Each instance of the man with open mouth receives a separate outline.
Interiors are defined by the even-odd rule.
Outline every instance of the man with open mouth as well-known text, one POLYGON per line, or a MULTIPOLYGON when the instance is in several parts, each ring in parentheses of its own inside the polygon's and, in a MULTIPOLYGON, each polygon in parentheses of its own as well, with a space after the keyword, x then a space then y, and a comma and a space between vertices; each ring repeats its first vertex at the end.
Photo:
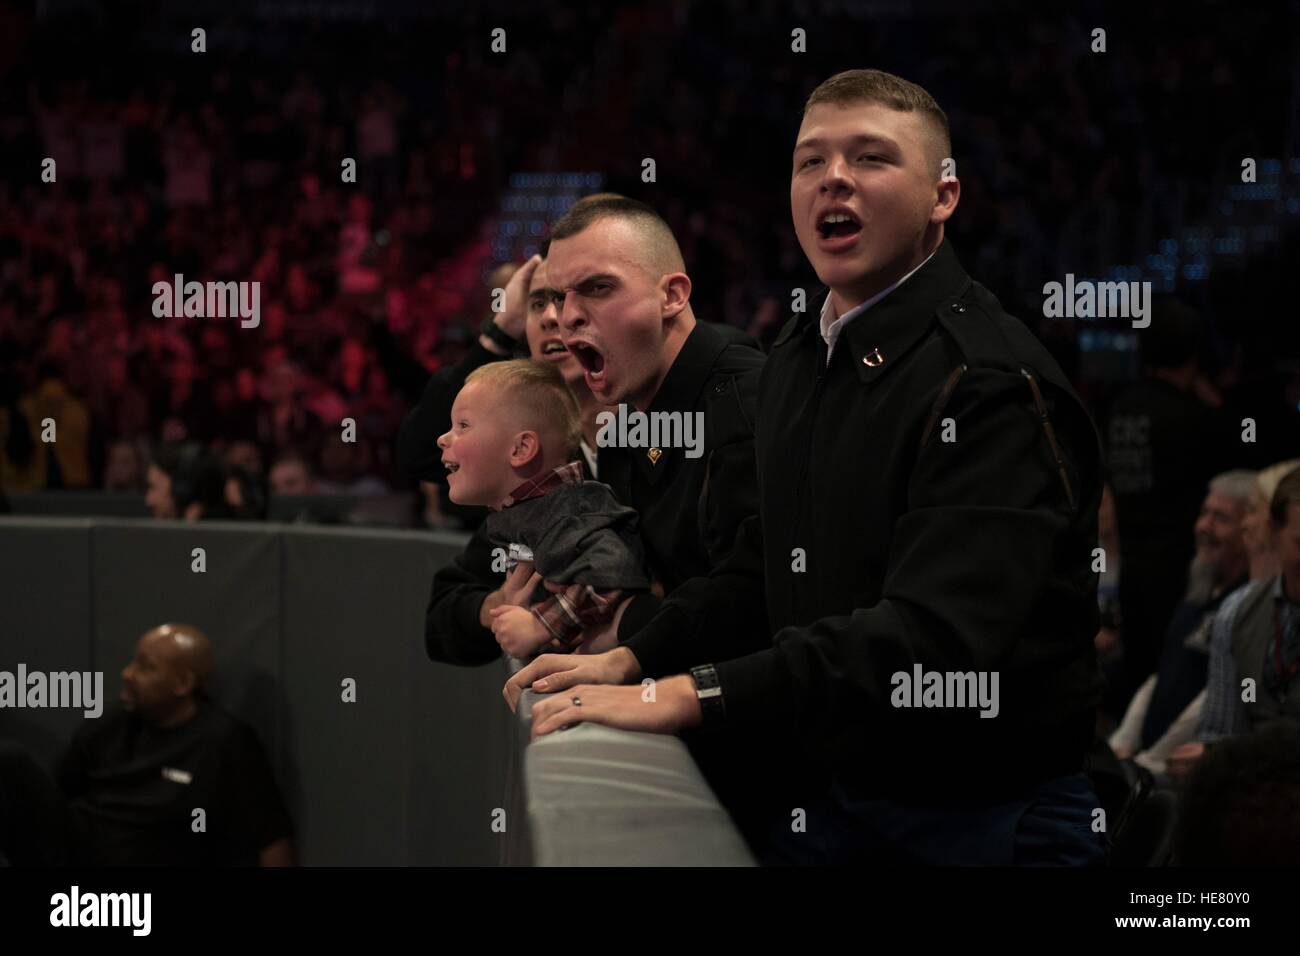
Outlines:
MULTIPOLYGON (((641 515, 640 527, 651 568, 665 593, 673 593, 683 582, 702 577, 730 554, 740 523, 753 514, 757 499, 752 440, 754 402, 764 357, 738 330, 697 320, 690 301, 691 285, 675 236, 662 218, 647 205, 621 196, 577 204, 551 228, 550 281, 560 303, 560 330, 565 346, 582 367, 585 384, 598 401, 648 415, 698 416, 704 425, 703 450, 680 447, 601 447, 601 479, 641 515)), ((625 641, 658 611, 658 597, 644 594, 628 603, 607 640, 625 641)), ((612 667, 635 668, 633 654, 626 651, 613 656, 612 667)))
MULTIPOLYGON (((687 580, 700 579, 731 552, 738 528, 757 508, 753 429, 758 377, 765 358, 738 329, 697 320, 690 304, 690 281, 670 227, 648 206, 613 193, 582 198, 554 224, 545 259, 536 268, 530 288, 529 343, 534 360, 564 360, 561 370, 576 395, 590 394, 596 409, 624 403, 639 409, 704 416, 703 454, 689 458, 682 447, 600 447, 588 471, 611 487, 619 501, 638 510, 646 559, 657 588, 624 601, 610 626, 588 636, 585 650, 612 647, 654 617, 663 596, 687 580)), ((502 585, 499 571, 493 572, 490 545, 477 533, 462 555, 436 573, 426 619, 426 648, 432 660, 475 666, 500 659, 500 649, 489 626, 491 609, 531 590, 524 563, 502 585)), ((758 646, 766 642, 760 608, 748 637, 758 646)), ((411 446, 419 443, 422 427, 409 421, 403 429, 411 446)), ((629 667, 635 659, 624 653, 607 662, 611 668, 629 667)))
MULTIPOLYGON (((593 682, 600 669, 543 657, 515 677, 553 695, 532 707, 534 737, 584 720, 653 733, 712 726, 724 740, 766 744, 765 764, 801 795, 772 813, 768 830, 746 834, 764 861, 786 863, 1096 864, 1105 859, 1096 794, 1083 769, 1092 738, 1100 681, 1093 640, 1098 628, 1097 578, 1091 567, 1101 489, 1100 441, 1081 401, 1047 350, 962 268, 943 231, 959 200, 946 117, 926 90, 875 70, 852 70, 826 80, 808 99, 792 155, 790 198, 795 235, 827 291, 818 311, 792 317, 773 345, 762 379, 755 439, 760 479, 760 514, 742 528, 734 554, 707 581, 705 605, 690 581, 667 599, 659 615, 615 653, 634 653, 625 681, 657 678, 655 703, 645 703, 640 688, 593 682), (919 669, 929 674, 999 679, 1000 705, 982 714, 957 696, 916 710, 898 702, 894 677, 919 669), (766 605, 769 646, 739 655, 755 605, 766 605)), ((567 255, 554 283, 577 298, 562 316, 567 338, 587 344, 593 354, 577 353, 597 394, 637 394, 635 359, 612 355, 599 310, 611 291, 601 270, 567 255)))

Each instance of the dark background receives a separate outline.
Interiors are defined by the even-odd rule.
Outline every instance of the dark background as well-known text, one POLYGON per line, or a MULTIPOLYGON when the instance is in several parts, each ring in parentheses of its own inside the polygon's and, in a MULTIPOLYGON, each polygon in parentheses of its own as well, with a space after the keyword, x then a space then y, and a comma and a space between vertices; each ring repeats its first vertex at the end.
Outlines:
MULTIPOLYGON (((962 198, 948 232, 966 268, 1046 340, 1102 421, 1113 390, 1140 373, 1140 337, 1124 322, 1042 319, 1043 283, 1075 277, 1148 280, 1199 309, 1212 323, 1205 368, 1229 407, 1274 423, 1239 464, 1261 466, 1293 453, 1300 434, 1300 332, 1292 286, 1299 218, 1297 3, 1083 3, 1068 11, 1024 3, 512 3, 224 2, 55 2, 5 7, 0 15, 0 400, 12 425, 44 376, 56 375, 87 412, 85 483, 98 488, 112 442, 196 438, 222 450, 247 439, 265 471, 286 444, 266 422, 275 403, 290 407, 307 422, 292 443, 341 485, 404 486, 392 463, 393 435, 431 370, 456 359, 487 310, 486 276, 498 262, 528 255, 572 197, 603 187, 652 203, 677 231, 693 281, 696 315, 748 328, 767 342, 785 318, 792 286, 816 287, 789 223, 789 154, 805 96, 837 70, 872 65, 923 84, 950 115, 962 198), (242 330, 236 320, 153 319, 151 284, 179 272, 189 279, 261 280, 261 328, 242 330), (357 417, 362 441, 327 453, 325 436, 345 414, 357 417), (1241 184, 1241 160, 1257 159, 1258 183, 1241 184), (341 158, 357 159, 357 183, 340 182, 341 158), (57 183, 39 181, 44 156, 57 158, 57 183), (191 28, 206 28, 207 53, 191 53, 191 28), (1107 52, 1090 53, 1091 29, 1106 28, 1107 52), (507 53, 490 53, 491 30, 507 30, 507 53), (790 52, 793 28, 807 30, 807 54, 790 52), (642 158, 657 160, 657 183, 641 182, 642 158)), ((77 487, 81 478, 54 470, 43 485, 77 487)))

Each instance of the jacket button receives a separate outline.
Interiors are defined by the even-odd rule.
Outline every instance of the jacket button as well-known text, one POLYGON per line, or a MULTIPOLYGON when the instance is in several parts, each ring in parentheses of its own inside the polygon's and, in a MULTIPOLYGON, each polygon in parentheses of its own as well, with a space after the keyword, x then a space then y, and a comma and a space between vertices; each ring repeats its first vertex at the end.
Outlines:
POLYGON ((967 310, 963 303, 959 302, 955 302, 951 304, 950 308, 953 313, 963 313, 967 310))

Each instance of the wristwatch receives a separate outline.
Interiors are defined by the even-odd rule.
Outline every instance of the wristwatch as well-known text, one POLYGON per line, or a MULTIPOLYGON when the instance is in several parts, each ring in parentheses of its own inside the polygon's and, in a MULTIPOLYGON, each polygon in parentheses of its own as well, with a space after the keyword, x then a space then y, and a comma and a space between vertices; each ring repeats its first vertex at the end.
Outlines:
POLYGON ((704 726, 714 726, 725 720, 725 706, 718 676, 714 666, 710 664, 691 668, 690 673, 695 682, 696 694, 702 710, 704 726))
POLYGON ((480 328, 480 334, 486 337, 509 355, 513 356, 519 346, 519 342, 504 331, 495 323, 495 316, 488 316, 480 328))

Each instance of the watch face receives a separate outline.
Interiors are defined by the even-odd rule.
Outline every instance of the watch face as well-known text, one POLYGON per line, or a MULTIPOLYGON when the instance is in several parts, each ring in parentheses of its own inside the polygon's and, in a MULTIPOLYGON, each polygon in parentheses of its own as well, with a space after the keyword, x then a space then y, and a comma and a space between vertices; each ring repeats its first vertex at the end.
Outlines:
POLYGON ((719 683, 715 669, 711 666, 691 668, 691 674, 695 682, 698 694, 705 690, 718 687, 719 683))

